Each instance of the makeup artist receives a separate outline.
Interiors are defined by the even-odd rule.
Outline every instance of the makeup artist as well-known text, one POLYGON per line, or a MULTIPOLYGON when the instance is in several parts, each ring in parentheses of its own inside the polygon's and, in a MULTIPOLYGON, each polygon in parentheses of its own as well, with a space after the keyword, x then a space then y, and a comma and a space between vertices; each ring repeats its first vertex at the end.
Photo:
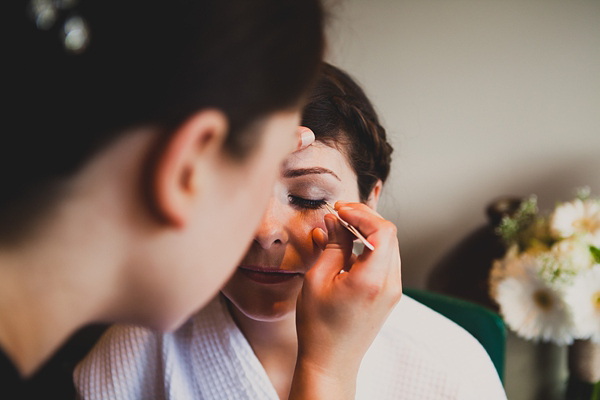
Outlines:
POLYGON ((174 330, 218 292, 244 252, 261 217, 281 162, 298 144, 297 128, 303 99, 316 74, 324 45, 322 8, 317 0, 95 1, 10 0, 2 3, 4 21, 2 93, 4 107, 0 151, 0 395, 2 399, 52 397, 52 393, 39 393, 26 382, 75 330, 92 321, 136 323, 163 331, 174 330))

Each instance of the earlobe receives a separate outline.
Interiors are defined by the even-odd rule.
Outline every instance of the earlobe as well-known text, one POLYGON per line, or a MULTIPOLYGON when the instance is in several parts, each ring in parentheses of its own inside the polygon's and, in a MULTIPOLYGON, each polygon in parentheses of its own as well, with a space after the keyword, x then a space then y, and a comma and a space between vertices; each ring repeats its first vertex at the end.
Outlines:
POLYGON ((366 203, 370 208, 376 211, 382 188, 383 184, 381 180, 378 180, 372 190, 366 203))
POLYGON ((207 172, 208 166, 220 153, 228 131, 227 119, 223 112, 215 109, 201 110, 189 118, 175 130, 159 152, 158 158, 152 178, 152 195, 156 209, 167 223, 179 228, 184 226, 188 220, 202 191, 203 177, 207 172))

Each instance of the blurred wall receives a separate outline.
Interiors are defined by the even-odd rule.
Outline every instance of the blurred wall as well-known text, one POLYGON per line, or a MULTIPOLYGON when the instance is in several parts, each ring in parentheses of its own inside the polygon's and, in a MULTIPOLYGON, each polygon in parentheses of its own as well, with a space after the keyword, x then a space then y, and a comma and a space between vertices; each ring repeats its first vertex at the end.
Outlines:
POLYGON ((404 282, 408 286, 422 287, 434 263, 469 233, 486 222, 484 207, 498 196, 538 194, 541 207, 551 207, 556 201, 572 199, 575 188, 587 184, 600 196, 600 1, 504 0, 347 0, 329 2, 334 15, 329 28, 330 46, 327 59, 351 73, 364 87, 378 109, 395 147, 392 173, 379 211, 398 225, 402 253, 404 282))

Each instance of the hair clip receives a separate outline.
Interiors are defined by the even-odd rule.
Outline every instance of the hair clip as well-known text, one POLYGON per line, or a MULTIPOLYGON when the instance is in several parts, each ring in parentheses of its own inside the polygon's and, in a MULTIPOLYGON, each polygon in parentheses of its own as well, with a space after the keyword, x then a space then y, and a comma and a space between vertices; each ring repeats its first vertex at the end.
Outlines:
MULTIPOLYGON (((35 23, 37 28, 44 31, 50 30, 55 24, 59 17, 60 12, 70 10, 77 4, 78 0, 31 0, 29 4, 29 9, 31 16, 35 23)), ((80 54, 84 52, 89 42, 90 31, 87 22, 80 16, 75 14, 66 19, 63 24, 60 34, 63 45, 66 51, 73 54, 80 54)))
POLYGON ((65 21, 62 32, 62 37, 65 48, 68 51, 75 54, 80 54, 85 50, 89 42, 89 29, 84 19, 79 16, 73 16, 65 21))
POLYGON ((340 217, 335 209, 327 202, 325 202, 325 206, 330 213, 336 216, 339 222, 348 230, 355 236, 370 250, 374 250, 374 246, 369 242, 367 240, 355 227, 345 221, 340 217))

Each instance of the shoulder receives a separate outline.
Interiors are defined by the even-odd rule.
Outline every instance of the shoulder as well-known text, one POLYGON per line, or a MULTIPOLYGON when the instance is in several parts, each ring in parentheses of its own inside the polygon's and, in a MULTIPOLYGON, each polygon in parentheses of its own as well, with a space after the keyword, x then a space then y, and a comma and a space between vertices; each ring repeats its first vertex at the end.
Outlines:
MULTIPOLYGON (((365 356, 365 370, 374 369, 381 371, 383 365, 396 383, 389 391, 395 395, 402 394, 408 397, 415 396, 419 397, 426 393, 433 398, 466 399, 474 399, 483 394, 481 398, 496 399, 505 399, 504 392, 495 369, 486 351, 476 339, 462 328, 445 317, 409 297, 404 295, 389 317, 369 351, 365 356)), ((381 379, 373 375, 374 380, 381 379)))
POLYGON ((458 362, 456 356, 475 355, 481 358, 488 358, 485 350, 476 339, 460 326, 437 312, 409 297, 404 295, 401 300, 388 319, 384 327, 385 331, 389 331, 413 341, 424 351, 428 351, 435 355, 439 362, 455 367, 458 362))
POLYGON ((143 327, 132 325, 115 325, 107 330, 92 350, 76 368, 74 374, 74 382, 79 396, 84 399, 130 399, 151 398, 155 399, 166 398, 187 398, 179 395, 188 391, 186 379, 193 375, 194 366, 197 362, 196 357, 203 349, 198 347, 210 333, 217 337, 223 336, 224 330, 214 322, 223 319, 223 307, 216 298, 173 333, 159 333, 143 327))
POLYGON ((76 368, 74 374, 74 381, 78 394, 85 399, 121 398, 125 399, 146 398, 153 393, 146 392, 155 386, 149 381, 160 377, 158 371, 161 335, 145 328, 132 325, 115 325, 107 330, 99 341, 90 352, 76 368))

